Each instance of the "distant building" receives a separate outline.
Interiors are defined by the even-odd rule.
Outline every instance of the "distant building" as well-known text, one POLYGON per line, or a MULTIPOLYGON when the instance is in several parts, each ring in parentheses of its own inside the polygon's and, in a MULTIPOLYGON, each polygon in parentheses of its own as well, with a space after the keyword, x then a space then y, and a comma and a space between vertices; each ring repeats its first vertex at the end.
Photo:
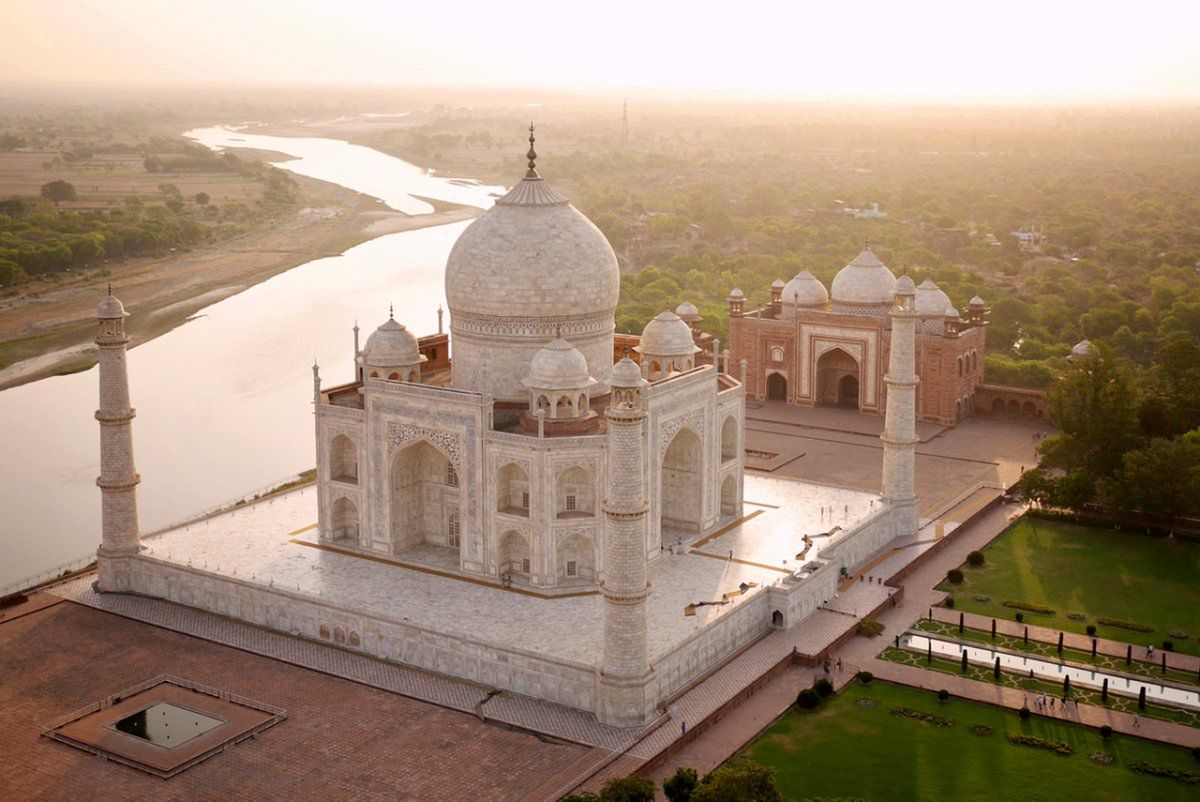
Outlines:
MULTIPOLYGON (((745 311, 742 290, 730 293, 729 344, 734 365, 746 359, 746 397, 777 400, 801 406, 841 406, 880 416, 886 409, 885 371, 892 339, 889 313, 898 279, 869 249, 865 249, 833 278, 831 293, 806 269, 785 285, 779 280, 771 288, 771 302, 763 308, 745 311)), ((974 408, 973 398, 983 377, 987 307, 979 297, 972 298, 964 319, 945 294, 929 279, 916 288, 915 307, 917 313, 916 368, 920 381, 916 389, 917 419, 950 425, 967 417, 974 408)))
POLYGON ((856 211, 854 215, 855 219, 882 219, 888 217, 888 213, 880 210, 878 203, 872 203, 870 208, 856 211))

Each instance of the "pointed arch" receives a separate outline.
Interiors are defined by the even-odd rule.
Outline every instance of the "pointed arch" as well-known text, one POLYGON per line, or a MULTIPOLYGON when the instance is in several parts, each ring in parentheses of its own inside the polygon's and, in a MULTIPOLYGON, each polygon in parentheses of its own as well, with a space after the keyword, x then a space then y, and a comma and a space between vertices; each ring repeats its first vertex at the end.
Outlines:
POLYGON ((347 434, 339 434, 332 438, 329 444, 329 472, 331 480, 347 483, 358 484, 358 461, 357 448, 353 440, 347 434))
POLYGON ((580 466, 574 466, 560 473, 555 482, 555 517, 560 518, 594 516, 596 509, 596 479, 594 473, 580 466))
POLYGON ((389 480, 391 519, 391 539, 394 552, 424 542, 445 545, 446 539, 447 513, 459 505, 459 489, 449 484, 452 461, 443 451, 426 438, 422 437, 409 442, 392 457, 389 480))
POLYGON ((528 541, 521 533, 515 530, 509 530, 502 534, 498 543, 498 552, 497 557, 498 571, 501 576, 516 574, 528 577, 531 572, 530 553, 528 541))
POLYGON ((825 352, 816 362, 818 401, 823 405, 843 406, 857 409, 861 408, 860 393, 861 370, 858 360, 846 350, 841 347, 834 347, 825 352))
POLYGON ((677 529, 689 534, 699 533, 702 524, 703 478, 704 457, 701 439, 695 430, 685 426, 675 434, 663 455, 660 476, 660 506, 661 524, 664 529, 677 529))
POLYGON ((737 503, 737 482, 734 476, 731 474, 726 476, 722 482, 720 490, 720 503, 721 515, 724 517, 735 517, 739 515, 739 511, 737 503))
POLYGON ((496 509, 500 512, 528 516, 531 505, 531 487, 528 474, 521 466, 514 462, 507 462, 499 468, 496 475, 496 509))
POLYGON ((592 540, 581 533, 575 533, 563 539, 556 548, 556 577, 559 583, 578 580, 591 581, 595 580, 595 548, 592 540))
POLYGON ((722 462, 734 460, 737 458, 738 433, 737 430, 737 419, 736 415, 729 415, 722 424, 721 433, 721 454, 722 462))
POLYGON ((356 506, 348 498, 340 497, 334 501, 331 507, 330 537, 334 542, 357 546, 359 542, 359 514, 356 506))

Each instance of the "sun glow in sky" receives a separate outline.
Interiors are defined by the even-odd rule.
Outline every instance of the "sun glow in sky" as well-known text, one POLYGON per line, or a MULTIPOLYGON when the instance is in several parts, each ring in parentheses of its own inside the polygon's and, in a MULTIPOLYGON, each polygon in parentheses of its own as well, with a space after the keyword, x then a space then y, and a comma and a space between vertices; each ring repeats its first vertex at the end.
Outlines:
POLYGON ((988 2, 925 0, 875 0, 708 3, 617 0, 432 1, 389 0, 0 0, 0 81, 186 84, 363 84, 381 86, 526 87, 654 95, 722 95, 825 100, 1036 101, 1194 100, 1200 97, 1200 3, 1185 0, 1126 2, 1059 0, 988 2))

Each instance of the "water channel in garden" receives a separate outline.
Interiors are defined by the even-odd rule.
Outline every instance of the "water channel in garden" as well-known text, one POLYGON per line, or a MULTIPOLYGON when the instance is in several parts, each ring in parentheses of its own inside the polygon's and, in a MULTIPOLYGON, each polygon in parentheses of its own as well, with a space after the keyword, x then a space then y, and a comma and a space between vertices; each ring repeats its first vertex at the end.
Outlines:
POLYGON ((969 663, 991 667, 999 657, 1001 669, 1013 673, 1031 674, 1036 678, 1060 682, 1069 677, 1071 684, 1099 691, 1107 678, 1109 692, 1125 696, 1138 697, 1144 687, 1147 701, 1200 710, 1200 692, 1114 673, 1074 666, 1033 657, 994 650, 914 633, 907 633, 899 637, 901 648, 924 654, 931 652, 938 657, 960 659, 965 650, 969 663))

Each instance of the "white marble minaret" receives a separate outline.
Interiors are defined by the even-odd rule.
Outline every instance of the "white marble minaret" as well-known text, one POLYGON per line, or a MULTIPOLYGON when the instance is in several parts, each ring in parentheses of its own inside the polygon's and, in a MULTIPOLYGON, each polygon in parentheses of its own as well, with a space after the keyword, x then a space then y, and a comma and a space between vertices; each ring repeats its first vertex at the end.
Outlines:
POLYGON ((100 425, 101 443, 101 473, 96 482, 102 493, 102 542, 98 553, 99 589, 105 591, 126 590, 128 586, 123 558, 136 554, 140 544, 136 491, 140 478, 135 470, 132 439, 131 422, 135 414, 130 402, 126 359, 128 339, 124 330, 125 311, 120 301, 111 295, 111 287, 108 295, 101 300, 97 311, 98 333, 95 342, 98 347, 99 381, 99 408, 95 416, 100 425))
POLYGON ((645 724, 654 717, 655 701, 647 691, 651 676, 647 640, 647 603, 651 591, 647 578, 646 541, 648 529, 648 489, 646 479, 646 414, 641 397, 644 382, 637 365, 626 356, 612 369, 612 397, 607 409, 607 487, 603 506, 606 523, 605 554, 605 577, 601 588, 604 599, 604 649, 597 717, 603 723, 624 728, 645 724))
POLYGON ((916 533, 918 524, 917 507, 915 493, 915 448, 918 441, 915 429, 915 392, 918 380, 915 369, 915 334, 918 315, 915 308, 915 286, 911 278, 903 275, 895 284, 895 302, 891 311, 891 339, 888 371, 884 380, 887 386, 885 430, 881 437, 884 446, 882 486, 885 499, 897 508, 896 536, 916 533))

